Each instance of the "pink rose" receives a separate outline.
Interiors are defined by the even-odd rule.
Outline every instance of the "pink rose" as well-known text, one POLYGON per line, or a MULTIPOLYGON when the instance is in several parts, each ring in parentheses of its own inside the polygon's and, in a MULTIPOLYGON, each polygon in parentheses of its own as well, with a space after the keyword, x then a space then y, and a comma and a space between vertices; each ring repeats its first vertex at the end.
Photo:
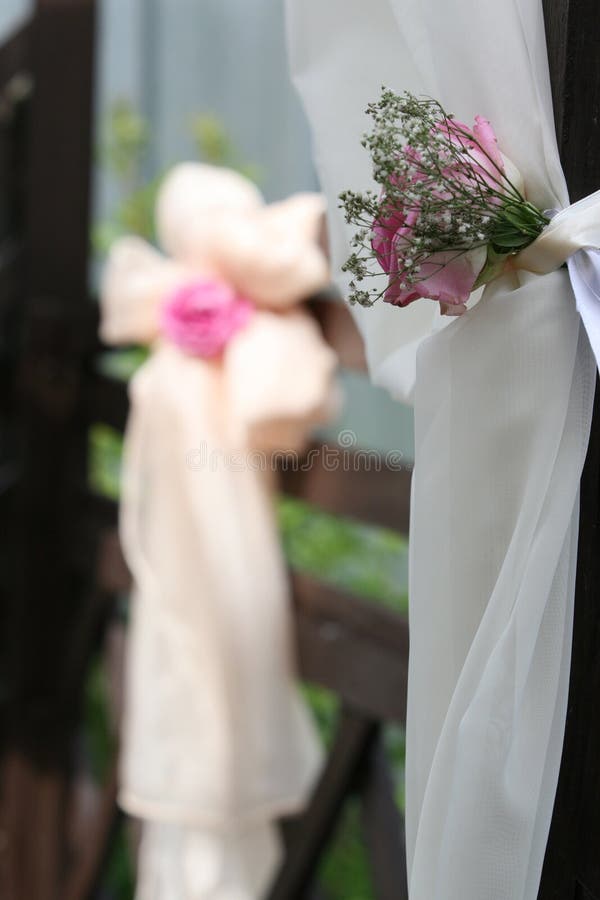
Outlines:
POLYGON ((485 263, 487 253, 486 248, 482 247, 459 254, 453 251, 444 251, 432 254, 421 267, 422 280, 403 288, 400 278, 391 277, 384 299, 394 305, 404 307, 419 299, 426 298, 439 302, 442 306, 445 314, 458 315, 465 311, 467 302, 479 274, 485 263))
POLYGON ((474 125, 472 129, 455 119, 448 119, 447 123, 439 123, 438 128, 445 136, 449 137, 454 145, 460 148, 464 148, 465 169, 461 171, 454 169, 453 174, 464 184, 469 184, 468 169, 470 168, 482 175, 491 186, 502 189, 502 176, 504 172, 504 159, 499 149, 496 136, 490 122, 482 116, 476 116, 474 125))
POLYGON ((161 326, 163 334, 185 352, 199 357, 208 358, 217 356, 236 333, 248 323, 254 308, 251 302, 237 294, 228 284, 212 279, 200 279, 182 286, 175 291, 164 305, 161 317, 161 326))
MULTIPOLYGON (((372 248, 383 271, 390 276, 384 298, 386 302, 403 307, 421 298, 428 298, 440 303, 445 314, 457 315, 465 311, 465 304, 486 261, 487 250, 483 245, 465 252, 445 251, 433 251, 420 264, 419 279, 410 284, 403 280, 402 273, 411 265, 414 252, 414 230, 421 214, 421 205, 411 186, 424 178, 419 168, 420 156, 409 144, 402 151, 409 164, 406 172, 393 178, 400 195, 407 197, 405 207, 399 207, 397 195, 390 206, 387 214, 379 217, 373 224, 372 248)), ((437 128, 457 147, 465 149, 460 163, 450 159, 444 177, 462 188, 476 190, 477 179, 482 178, 495 190, 501 191, 504 159, 498 148, 496 136, 488 120, 478 115, 472 129, 454 119, 438 124, 437 128)), ((431 186, 431 193, 439 200, 449 199, 450 194, 437 184, 431 186)), ((444 229, 443 215, 439 222, 439 228, 444 229)))

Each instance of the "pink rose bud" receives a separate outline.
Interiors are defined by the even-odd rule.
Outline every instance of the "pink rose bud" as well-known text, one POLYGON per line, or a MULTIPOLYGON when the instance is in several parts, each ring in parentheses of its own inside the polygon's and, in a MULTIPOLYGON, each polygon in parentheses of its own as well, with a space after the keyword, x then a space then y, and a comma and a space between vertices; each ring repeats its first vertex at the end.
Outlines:
MULTIPOLYGON (((414 249, 414 230, 421 214, 420 203, 410 198, 411 182, 424 179, 419 170, 420 155, 414 148, 409 145, 402 150, 405 157, 415 164, 414 170, 408 169, 408 175, 392 177, 395 185, 403 190, 408 199, 405 208, 397 206, 389 209, 373 223, 372 248, 381 267, 390 277, 389 284, 384 296, 386 302, 403 307, 421 298, 427 298, 440 302, 444 315, 459 315, 466 310, 466 303, 486 260, 487 250, 482 246, 460 253, 451 250, 432 252, 420 265, 417 279, 410 283, 400 274, 411 265, 414 249)), ((437 129, 458 148, 463 157, 462 166, 450 161, 444 173, 447 180, 474 191, 469 169, 480 175, 493 187, 497 187, 504 173, 504 161, 497 144, 496 136, 488 120, 477 115, 473 129, 450 117, 443 123, 438 123, 437 129)), ((444 200, 444 187, 437 187, 434 192, 440 200, 444 200)), ((441 218, 440 229, 445 225, 441 218)))
POLYGON ((247 324, 254 310, 253 303, 239 295, 226 283, 213 279, 199 279, 183 285, 174 292, 164 305, 161 316, 161 330, 166 337, 186 353, 204 358, 212 358, 218 356, 235 334, 247 324))

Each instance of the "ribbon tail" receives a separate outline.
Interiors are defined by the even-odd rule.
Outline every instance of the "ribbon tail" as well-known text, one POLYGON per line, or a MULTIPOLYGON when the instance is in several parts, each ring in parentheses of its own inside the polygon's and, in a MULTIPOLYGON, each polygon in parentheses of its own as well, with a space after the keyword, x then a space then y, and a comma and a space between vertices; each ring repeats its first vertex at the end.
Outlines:
POLYGON ((600 252, 596 250, 581 249, 567 260, 570 278, 576 300, 576 306, 585 327, 598 368, 600 371, 600 252))

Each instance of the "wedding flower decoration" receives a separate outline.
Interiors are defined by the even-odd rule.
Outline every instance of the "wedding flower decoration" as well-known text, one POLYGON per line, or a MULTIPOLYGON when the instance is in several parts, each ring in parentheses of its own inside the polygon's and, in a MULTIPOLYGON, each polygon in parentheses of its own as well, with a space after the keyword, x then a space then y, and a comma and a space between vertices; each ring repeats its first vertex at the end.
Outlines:
POLYGON ((350 301, 368 307, 382 297, 386 302, 403 307, 423 297, 439 302, 444 315, 461 315, 472 291, 500 275, 508 260, 536 240, 549 221, 542 211, 526 200, 521 176, 511 161, 500 152, 492 124, 480 115, 470 128, 446 112, 439 102, 383 88, 380 100, 368 106, 367 113, 373 120, 372 132, 364 135, 362 144, 371 154, 374 179, 381 190, 361 193, 348 190, 339 195, 347 222, 357 227, 352 243, 353 252, 342 269, 352 274, 350 301), (387 287, 365 288, 365 280, 382 272, 388 276, 387 287))
POLYGON ((214 279, 202 278, 184 284, 178 287, 164 305, 161 316, 162 333, 186 353, 205 358, 211 358, 219 355, 233 336, 248 323, 254 309, 253 304, 244 297, 239 295, 225 282, 214 279))
POLYGON ((210 872, 204 896, 257 898, 264 895, 280 864, 278 821, 292 808, 303 808, 322 765, 321 743, 295 683, 288 582, 273 510, 276 478, 270 477, 277 459, 303 451, 314 428, 335 414, 335 355, 302 300, 329 284, 328 261, 318 242, 325 201, 315 193, 298 195, 267 205, 253 183, 235 171, 197 163, 184 163, 167 175, 156 197, 156 248, 134 235, 118 238, 110 252, 101 284, 101 338, 110 345, 146 344, 150 352, 129 383, 130 407, 123 454, 120 528, 123 550, 134 584, 119 789, 119 804, 142 822, 143 834, 138 868, 140 896, 159 896, 165 870, 177 872, 180 897, 198 896, 196 872, 210 872), (268 746, 271 765, 265 767, 264 747, 268 746))

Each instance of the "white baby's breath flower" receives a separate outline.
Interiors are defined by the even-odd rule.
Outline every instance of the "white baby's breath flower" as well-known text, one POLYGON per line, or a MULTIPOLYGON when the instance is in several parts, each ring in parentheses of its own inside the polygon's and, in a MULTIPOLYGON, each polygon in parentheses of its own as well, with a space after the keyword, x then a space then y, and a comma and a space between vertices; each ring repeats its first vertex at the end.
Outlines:
POLYGON ((522 246, 523 236, 533 235, 544 226, 544 217, 522 198, 511 172, 507 172, 506 185, 501 186, 486 179, 465 152, 466 145, 453 132, 453 120, 436 101, 416 97, 408 93, 398 95, 384 88, 379 101, 369 104, 367 111, 372 120, 374 130, 363 139, 363 145, 369 151, 379 189, 377 194, 347 191, 340 197, 347 222, 357 225, 356 238, 352 243, 355 251, 344 266, 355 277, 353 301, 370 305, 384 294, 376 288, 371 291, 356 290, 356 282, 389 264, 393 294, 428 278, 429 266, 421 266, 434 253, 448 251, 486 253, 485 246, 495 232, 496 224, 502 225, 497 234, 515 233, 516 246, 522 246))

